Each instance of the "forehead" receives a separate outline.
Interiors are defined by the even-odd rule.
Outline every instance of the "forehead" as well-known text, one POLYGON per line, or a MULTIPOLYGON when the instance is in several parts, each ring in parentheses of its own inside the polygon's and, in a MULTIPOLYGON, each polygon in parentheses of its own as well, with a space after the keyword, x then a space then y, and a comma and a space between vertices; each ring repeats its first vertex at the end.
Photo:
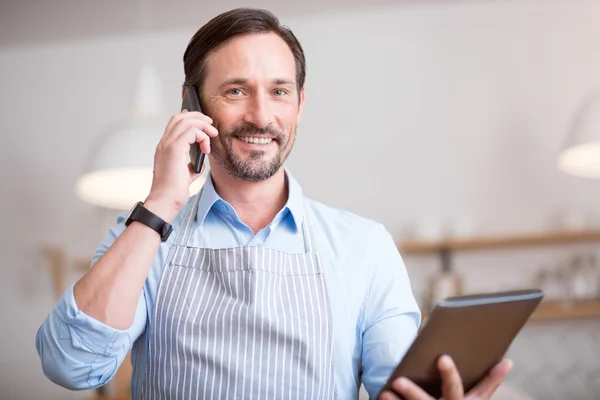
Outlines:
POLYGON ((241 78, 250 80, 273 79, 283 78, 289 80, 295 81, 295 74, 296 68, 293 53, 285 41, 275 33, 258 33, 234 37, 211 52, 207 59, 207 73, 206 77, 207 83, 212 82, 218 83, 220 81, 236 78, 241 78))

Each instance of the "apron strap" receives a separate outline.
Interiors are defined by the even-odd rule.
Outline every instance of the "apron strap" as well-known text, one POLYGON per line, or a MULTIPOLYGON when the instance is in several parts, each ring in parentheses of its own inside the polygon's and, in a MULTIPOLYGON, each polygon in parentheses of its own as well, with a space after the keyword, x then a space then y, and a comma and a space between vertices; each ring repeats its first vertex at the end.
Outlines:
POLYGON ((189 243, 189 239, 193 229, 193 223, 197 215, 199 202, 203 190, 203 186, 192 200, 192 204, 188 208, 183 218, 179 233, 175 243, 178 245, 186 245, 189 243))
POLYGON ((313 216, 314 216, 307 203, 305 199, 304 204, 304 216, 302 224, 303 233, 306 253, 318 253, 318 246, 314 229, 313 216))
POLYGON ((193 224, 198 208, 199 201, 203 189, 203 185, 199 191, 192 200, 192 203, 187 208, 183 217, 173 245, 171 247, 167 256, 166 265, 169 265, 172 260, 178 255, 183 255, 184 252, 181 246, 186 246, 189 242, 189 238, 193 229, 193 224))

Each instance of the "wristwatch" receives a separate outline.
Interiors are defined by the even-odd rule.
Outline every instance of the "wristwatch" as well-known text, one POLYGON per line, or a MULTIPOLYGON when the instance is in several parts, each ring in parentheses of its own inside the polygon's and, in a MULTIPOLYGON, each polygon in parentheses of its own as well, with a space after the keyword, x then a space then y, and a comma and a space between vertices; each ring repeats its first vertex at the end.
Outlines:
POLYGON ((134 221, 136 221, 146 225, 156 231, 161 237, 161 241, 165 242, 168 238, 173 230, 172 225, 166 222, 161 218, 143 206, 143 202, 140 201, 135 204, 131 210, 126 220, 125 225, 128 226, 134 221))

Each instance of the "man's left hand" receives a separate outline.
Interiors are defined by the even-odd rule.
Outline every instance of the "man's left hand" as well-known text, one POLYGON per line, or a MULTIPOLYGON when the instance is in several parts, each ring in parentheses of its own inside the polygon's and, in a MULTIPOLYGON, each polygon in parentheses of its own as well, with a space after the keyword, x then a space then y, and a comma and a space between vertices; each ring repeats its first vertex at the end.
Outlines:
MULTIPOLYGON (((465 394, 464 391, 461 378, 455 364, 449 356, 442 356, 438 361, 438 368, 440 372, 442 380, 442 400, 486 400, 490 398, 500 385, 512 367, 512 362, 506 358, 495 366, 485 378, 475 386, 472 390, 465 394)), ((392 385, 393 389, 407 400, 435 400, 430 395, 421 389, 418 385, 406 378, 401 377, 394 380, 392 385)), ((389 391, 381 393, 380 400, 398 400, 399 396, 389 391)))

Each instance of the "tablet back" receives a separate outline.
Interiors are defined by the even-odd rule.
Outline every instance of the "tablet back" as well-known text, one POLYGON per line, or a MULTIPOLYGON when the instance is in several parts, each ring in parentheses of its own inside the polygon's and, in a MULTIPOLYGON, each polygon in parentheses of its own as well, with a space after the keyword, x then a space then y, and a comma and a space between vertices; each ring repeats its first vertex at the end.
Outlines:
POLYGON ((438 357, 444 354, 450 355, 457 366, 463 380, 465 392, 473 388, 504 356, 513 340, 541 301, 544 293, 540 290, 534 289, 452 297, 439 302, 423 325, 415 340, 392 375, 392 377, 404 376, 414 381, 436 398, 441 397, 441 379, 436 365, 438 357))

